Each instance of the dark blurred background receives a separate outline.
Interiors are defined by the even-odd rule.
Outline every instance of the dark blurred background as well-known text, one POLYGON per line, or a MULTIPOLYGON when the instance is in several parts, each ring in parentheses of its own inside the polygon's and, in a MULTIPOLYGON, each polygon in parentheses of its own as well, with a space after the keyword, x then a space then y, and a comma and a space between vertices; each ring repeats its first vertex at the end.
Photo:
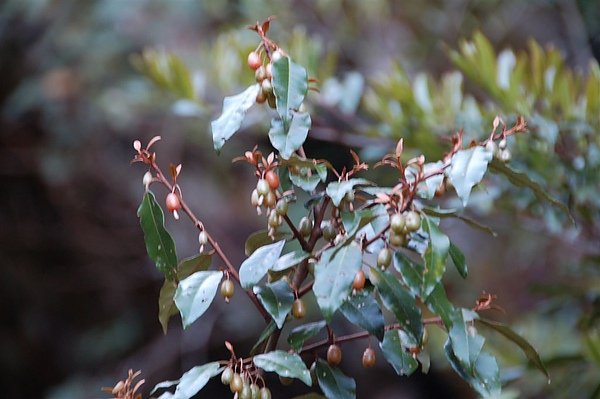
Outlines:
MULTIPOLYGON (((156 147, 161 165, 184 163, 180 182, 190 203, 235 262, 243 261, 243 240, 265 223, 249 207, 251 171, 229 161, 257 142, 267 152, 266 125, 254 122, 238 140, 227 144, 219 157, 213 151, 208 122, 220 112, 222 96, 236 93, 253 79, 240 55, 257 44, 255 35, 244 26, 276 14, 271 35, 295 57, 295 51, 328 55, 309 63, 309 71, 322 82, 355 70, 367 79, 387 72, 394 61, 399 60, 410 76, 422 70, 436 76, 453 68, 443 47, 456 48, 459 40, 480 29, 497 48, 524 48, 529 38, 558 47, 571 67, 585 70, 594 51, 593 20, 588 14, 595 2, 559 0, 507 1, 430 0, 415 2, 345 0, 177 1, 108 0, 100 1, 4 0, 0 6, 0 305, 0 396, 15 398, 105 398, 99 389, 125 377, 128 368, 143 370, 145 397, 156 382, 177 378, 192 366, 227 355, 222 343, 225 335, 240 348, 249 348, 263 326, 254 309, 239 295, 228 306, 217 299, 209 312, 183 333, 178 317, 173 319, 165 336, 157 320, 157 299, 162 280, 147 256, 135 211, 143 193, 141 165, 130 166, 133 139, 147 141, 156 134, 164 138, 156 147), (187 113, 185 104, 173 108, 176 101, 133 68, 130 58, 147 47, 169 50, 182 58, 191 70, 201 106, 187 113)), ((540 231, 534 221, 530 230, 517 218, 499 211, 489 213, 486 221, 500 233, 498 238, 487 237, 454 223, 445 225, 470 259, 471 275, 465 283, 449 272, 451 300, 467 308, 482 290, 497 293, 507 321, 520 321, 534 344, 539 334, 559 334, 556 345, 569 345, 569 332, 542 318, 523 317, 544 303, 542 297, 529 289, 532 282, 552 280, 552 272, 584 250, 541 232, 531 239, 531 231, 540 231)), ((344 368, 357 376, 359 397, 382 398, 473 397, 467 386, 454 375, 440 355, 433 354, 430 374, 399 379, 381 358, 376 369, 362 372, 359 367, 360 349, 346 349, 344 368)), ((167 218, 181 257, 197 252, 196 233, 189 223, 167 218)), ((347 150, 332 140, 312 140, 306 147, 310 156, 332 156, 339 166, 348 161, 347 150)), ((504 397, 550 397, 537 379, 531 392, 516 383, 504 397)), ((216 381, 200 397, 221 397, 226 394, 216 381)), ((260 112, 249 116, 259 122, 260 112)), ((292 389, 302 394, 300 383, 292 389)))

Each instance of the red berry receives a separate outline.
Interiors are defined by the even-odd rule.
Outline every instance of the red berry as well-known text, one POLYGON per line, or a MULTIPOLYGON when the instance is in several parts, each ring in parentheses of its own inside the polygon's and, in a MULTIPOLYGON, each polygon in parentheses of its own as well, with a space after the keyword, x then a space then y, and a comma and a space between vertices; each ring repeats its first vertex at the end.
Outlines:
POLYGON ((247 61, 248 61, 248 65, 252 70, 256 70, 257 69, 262 65, 262 61, 259 54, 257 52, 253 51, 249 53, 247 61))
POLYGON ((178 196, 174 193, 172 192, 167 195, 166 200, 166 205, 167 209, 171 212, 177 211, 177 210, 181 209, 181 203, 178 196))
POLYGON ((359 291, 363 289, 366 281, 365 274, 362 270, 359 270, 356 274, 354 278, 353 284, 352 288, 358 291, 359 291))
POLYGON ((270 170, 266 173, 265 178, 269 185, 272 190, 276 190, 279 186, 280 185, 280 181, 278 176, 276 172, 272 170, 270 170))
POLYGON ((341 362, 342 357, 342 353, 341 349, 338 345, 334 344, 333 344, 331 345, 330 345, 327 351, 327 361, 330 366, 336 366, 340 364, 341 362))

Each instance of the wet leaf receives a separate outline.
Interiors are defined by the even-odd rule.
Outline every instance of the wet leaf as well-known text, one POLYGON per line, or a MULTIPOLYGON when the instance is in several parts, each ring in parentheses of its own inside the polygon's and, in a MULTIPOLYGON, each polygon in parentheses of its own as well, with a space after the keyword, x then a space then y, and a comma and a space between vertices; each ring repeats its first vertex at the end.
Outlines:
POLYGON ((311 387, 312 383, 310 373, 300 356, 294 353, 290 353, 279 350, 274 351, 259 355, 254 356, 253 361, 256 367, 260 368, 268 372, 274 372, 282 377, 299 379, 307 385, 311 387))

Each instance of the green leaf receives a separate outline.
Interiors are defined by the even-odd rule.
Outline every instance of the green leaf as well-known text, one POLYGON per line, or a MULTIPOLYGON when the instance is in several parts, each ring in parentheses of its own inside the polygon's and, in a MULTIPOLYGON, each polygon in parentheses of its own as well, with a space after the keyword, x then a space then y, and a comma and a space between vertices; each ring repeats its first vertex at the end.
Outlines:
POLYGON ((292 183, 296 186, 307 192, 313 191, 322 180, 319 176, 315 174, 311 175, 294 174, 290 172, 289 176, 292 183))
POLYGON ((298 250, 296 251, 290 252, 281 256, 277 261, 274 266, 269 269, 276 272, 282 271, 295 266, 299 264, 310 257, 310 254, 305 252, 302 250, 298 250))
POLYGON ((341 247, 334 255, 333 248, 324 252, 315 266, 315 275, 313 289, 318 304, 326 320, 330 321, 335 312, 349 296, 355 275, 361 267, 362 263, 362 254, 360 249, 356 244, 352 243, 341 247))
MULTIPOLYGON (((444 173, 439 173, 438 175, 433 175, 420 184, 418 188, 418 195, 426 199, 433 199, 437 190, 441 185, 444 178, 444 173)), ((442 161, 438 161, 434 163, 427 163, 423 165, 423 174, 426 175, 430 173, 440 170, 441 172, 444 164, 442 161)))
POLYGON ((166 388, 175 384, 177 385, 174 395, 169 397, 176 399, 188 399, 197 394, 207 383, 211 378, 219 374, 222 370, 218 362, 213 362, 201 366, 197 366, 192 368, 182 375, 181 379, 177 381, 168 381, 157 384, 151 392, 151 396, 157 389, 166 388))
POLYGON ((464 309, 457 309, 451 317, 452 321, 452 326, 449 332, 449 339, 450 339, 453 351, 456 357, 467 371, 470 372, 473 368, 478 357, 482 349, 485 339, 480 335, 471 333, 465 321, 464 313, 464 309))
POLYGON ((233 136, 240 128, 245 117, 247 111, 256 101, 256 97, 259 92, 260 85, 258 83, 249 87, 243 92, 234 96, 226 97, 223 102, 223 110, 219 118, 211 122, 211 126, 213 137, 213 142, 215 151, 219 152, 225 142, 233 136))
POLYGON ((272 78, 274 92, 276 99, 276 103, 277 111, 285 124, 291 119, 291 110, 298 110, 304 99, 308 89, 308 76, 306 70, 301 66, 295 63, 288 56, 283 56, 273 64, 272 70, 273 80, 272 78))
POLYGON ((319 386, 327 398, 344 399, 352 399, 356 398, 356 384, 354 379, 345 375, 337 368, 333 368, 325 361, 319 358, 316 362, 316 373, 319 386))
POLYGON ((450 340, 448 340, 444 346, 445 354, 453 369, 483 397, 495 396, 499 395, 501 388, 499 377, 499 370, 495 358, 487 353, 483 352, 478 357, 473 370, 467 370, 454 354, 450 340))
POLYGON ((345 318, 352 323, 364 329, 381 341, 384 336, 384 318, 381 310, 377 302, 371 294, 371 290, 365 288, 360 292, 353 295, 341 305, 340 309, 345 318))
POLYGON ((448 331, 453 326, 452 317, 455 312, 455 309, 448 299, 444 288, 441 283, 436 285, 436 286, 425 302, 429 309, 440 317, 446 328, 448 331))
POLYGON ((520 347, 528 359, 532 362, 535 367, 545 375, 550 383, 550 376, 538 353, 528 341, 508 327, 507 325, 495 321, 484 319, 476 319, 476 321, 500 333, 520 347))
POLYGON ((262 286, 254 286, 254 292, 276 323, 278 328, 281 329, 285 321, 287 315, 291 310, 294 299, 294 295, 288 283, 283 280, 278 280, 276 282, 262 286))
POLYGON ((462 277, 466 278, 468 274, 468 268, 466 262, 466 258, 462 252, 457 246, 450 242, 449 250, 449 254, 457 270, 462 277))
POLYGON ((252 348, 250 352, 251 355, 256 353, 256 351, 260 348, 261 344, 267 340, 273 333, 277 328, 277 327, 276 323, 272 320, 271 321, 265 328, 252 348))
POLYGON ((546 201, 563 211, 567 214, 573 223, 574 221, 567 206, 544 191, 540 184, 530 179, 527 174, 514 170, 504 163, 496 159, 493 159, 490 165, 490 169, 494 172, 504 174, 512 184, 518 187, 526 187, 532 190, 536 196, 541 201, 546 201))
POLYGON ((288 238, 289 234, 284 232, 278 231, 274 233, 274 239, 268 235, 268 230, 260 230, 253 233, 246 239, 244 250, 246 256, 249 256, 257 249, 268 244, 272 244, 276 240, 280 240, 284 238, 288 238))
POLYGON ((285 239, 271 244, 263 246, 257 249, 242 263, 239 269, 240 281, 243 288, 246 289, 250 288, 258 283, 265 275, 271 266, 275 264, 281 253, 285 244, 285 239))
POLYGON ((423 274, 423 282, 422 295, 424 299, 432 292, 438 282, 440 282, 445 271, 445 263, 449 250, 450 242, 447 236, 441 232, 432 219, 427 216, 423 215, 422 220, 422 224, 423 230, 429 234, 429 238, 426 250, 423 256, 425 267, 423 274))
POLYGON ((159 313, 158 318, 163 330, 163 332, 166 336, 169 321, 171 317, 177 314, 178 310, 174 301, 174 296, 177 286, 176 282, 165 279, 160 291, 158 303, 159 307, 159 313))
POLYGON ((312 383, 310 373, 306 366, 298 354, 285 352, 286 351, 278 350, 255 356, 253 359, 255 366, 269 372, 274 372, 282 377, 299 379, 307 385, 311 387, 312 383))
POLYGON ((394 369, 398 375, 402 376, 403 375, 409 376, 418 368, 418 362, 413 358, 411 354, 407 353, 402 345, 399 330, 390 330, 385 332, 384 340, 379 344, 384 356, 388 362, 394 369))
POLYGON ((415 262, 406 255, 399 251, 394 252, 394 267, 401 275, 404 281, 414 296, 422 296, 422 292, 424 268, 422 264, 415 262))
POLYGON ((355 186, 368 186, 374 184, 368 180, 360 178, 355 178, 347 180, 336 182, 332 182, 327 185, 326 191, 327 195, 331 198, 333 204, 338 207, 343 199, 344 199, 345 195, 353 190, 355 186))
POLYGON ((446 169, 446 173, 450 181, 454 187, 464 206, 467 205, 472 188, 481 181, 487 169, 489 163, 493 157, 493 152, 487 150, 481 146, 474 147, 456 152, 452 157, 450 167, 446 169))
POLYGON ((323 320, 321 321, 304 324, 293 329, 288 336, 287 340, 291 347, 296 351, 300 351, 305 342, 319 333, 326 326, 326 322, 323 320))
POLYGON ((205 312, 211 304, 223 275, 223 271, 198 271, 180 282, 175 293, 174 299, 182 317, 183 327, 186 328, 205 312))
POLYGON ((421 342, 423 331, 423 326, 421 318, 421 311, 411 294, 407 291, 393 275, 381 271, 375 268, 370 268, 370 280, 376 286, 384 305, 394 314, 398 322, 403 328, 408 335, 419 343, 421 342))
MULTIPOLYGON (((174 301, 174 296, 177 285, 175 282, 166 279, 160 291, 159 298, 159 320, 163 329, 164 334, 166 334, 168 326, 169 319, 178 313, 178 310, 174 301)), ((197 271, 206 270, 210 267, 211 263, 212 255, 206 254, 198 254, 180 261, 176 273, 178 280, 182 280, 186 278, 197 271)))
POLYGON ((282 119, 278 118, 273 118, 271 122, 271 127, 268 134, 272 145, 279 151, 280 155, 283 159, 289 159, 295 151, 299 149, 304 143, 308 135, 309 130, 311 126, 311 119, 309 114, 305 112, 302 113, 293 111, 291 114, 291 121, 286 125, 282 119))
POLYGON ((144 235, 145 242, 148 255, 154 262, 158 270, 164 274, 168 280, 173 279, 177 263, 177 259, 174 241, 164 226, 164 215, 162 210, 156 201, 154 194, 148 190, 144 196, 137 212, 144 235))

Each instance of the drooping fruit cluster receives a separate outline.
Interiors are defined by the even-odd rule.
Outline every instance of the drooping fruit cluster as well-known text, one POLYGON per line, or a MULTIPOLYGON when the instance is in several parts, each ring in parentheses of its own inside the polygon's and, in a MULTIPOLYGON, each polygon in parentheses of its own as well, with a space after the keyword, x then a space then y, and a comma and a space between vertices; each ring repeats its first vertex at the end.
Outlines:
POLYGON ((241 373, 238 373, 235 367, 231 366, 226 367, 221 374, 221 382, 225 385, 229 386, 231 393, 233 393, 235 398, 244 399, 271 399, 271 392, 266 386, 260 387, 257 383, 258 381, 251 372, 242 371, 241 373))
MULTIPOLYGON (((411 210, 400 213, 400 212, 392 214, 390 218, 390 232, 388 237, 388 241, 390 245, 397 247, 405 246, 408 242, 410 233, 418 231, 421 225, 421 216, 417 211, 411 210)), ((381 256, 382 260, 386 260, 389 258, 383 254, 378 258, 378 265, 383 268, 387 268, 389 266, 391 259, 391 251, 390 253, 389 260, 385 266, 384 263, 379 264, 379 259, 381 256)))
POLYGON ((269 62, 264 65, 260 55, 257 51, 250 52, 248 56, 248 64, 249 68, 255 71, 255 80, 260 86, 259 92, 256 98, 256 102, 260 104, 267 102, 271 108, 275 108, 276 106, 275 96, 273 91, 272 76, 272 63, 281 58, 281 53, 279 50, 275 50, 271 55, 269 62))
POLYGON ((507 147, 507 138, 503 138, 496 144, 493 140, 489 140, 485 145, 486 149, 494 154, 494 157, 498 158, 501 161, 506 163, 511 160, 512 155, 510 151, 507 147))
POLYGON ((280 185, 280 179, 275 169, 270 169, 263 173, 263 177, 258 180, 256 188, 251 195, 251 205, 257 208, 257 213, 261 214, 261 207, 267 208, 267 223, 270 236, 274 236, 277 229, 283 222, 283 217, 287 214, 288 208, 288 203, 286 199, 277 192, 280 185))

